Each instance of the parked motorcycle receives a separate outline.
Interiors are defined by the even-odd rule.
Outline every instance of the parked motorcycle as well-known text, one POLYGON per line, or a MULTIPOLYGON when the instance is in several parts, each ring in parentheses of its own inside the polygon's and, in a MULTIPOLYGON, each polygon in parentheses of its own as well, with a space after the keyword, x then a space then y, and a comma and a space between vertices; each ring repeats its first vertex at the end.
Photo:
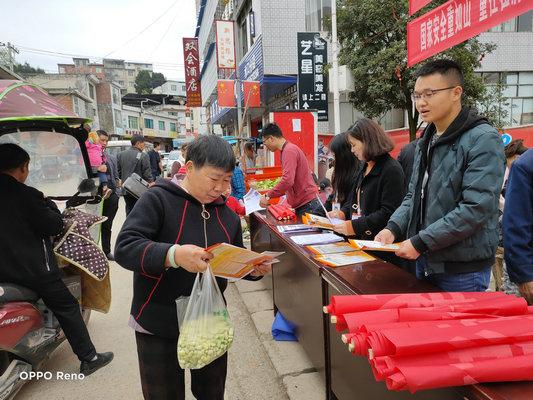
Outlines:
MULTIPOLYGON (((60 208, 96 208, 101 199, 96 192, 97 179, 93 175, 85 145, 88 133, 81 127, 90 120, 72 114, 38 87, 18 81, 0 80, 0 143, 15 143, 24 148, 31 156, 30 173, 25 184, 35 187, 57 203, 60 208), (53 168, 46 161, 51 159, 67 161, 54 163, 53 168), (62 179, 43 179, 51 174, 62 179)), ((64 341, 65 337, 56 318, 34 291, 19 285, 0 282, 0 400, 13 399, 27 379, 39 371, 55 349, 64 341)), ((84 321, 88 322, 91 311, 83 306, 85 279, 83 272, 71 265, 62 269, 63 279, 67 287, 79 301, 84 321)), ((107 274, 107 281, 103 280, 110 297, 109 274, 107 274)), ((98 310, 106 312, 105 305, 98 310)))

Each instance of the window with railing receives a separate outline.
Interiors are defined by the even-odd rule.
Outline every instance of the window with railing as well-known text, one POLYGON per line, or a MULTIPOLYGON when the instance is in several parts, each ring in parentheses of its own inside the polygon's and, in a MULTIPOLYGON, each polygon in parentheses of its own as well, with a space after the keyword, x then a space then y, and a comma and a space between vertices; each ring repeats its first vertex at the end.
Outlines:
POLYGON ((533 10, 525 13, 515 18, 513 18, 505 22, 490 29, 489 32, 533 32, 533 10))
POLYGON ((139 129, 139 125, 138 118, 133 116, 128 116, 128 125, 129 129, 139 129))
POLYGON ((326 20, 331 17, 331 0, 305 0, 305 13, 306 31, 326 31, 327 27, 325 24, 326 20))
POLYGON ((507 104, 500 105, 508 114, 504 123, 505 126, 515 126, 533 124, 533 71, 526 72, 486 72, 482 73, 483 80, 489 89, 495 86, 500 82, 503 84, 503 96, 508 99, 507 104))
POLYGON ((145 117, 144 122, 145 128, 152 129, 154 128, 154 124, 152 119, 146 118, 145 117))

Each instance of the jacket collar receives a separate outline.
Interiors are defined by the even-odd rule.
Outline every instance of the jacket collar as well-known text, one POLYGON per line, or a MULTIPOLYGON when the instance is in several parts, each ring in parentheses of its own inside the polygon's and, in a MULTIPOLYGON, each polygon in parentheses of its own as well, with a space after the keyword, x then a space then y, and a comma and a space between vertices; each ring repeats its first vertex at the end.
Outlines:
MULTIPOLYGON (((375 164, 374 166, 367 176, 379 176, 384 167, 385 163, 392 157, 387 153, 384 154, 380 156, 378 156, 375 160, 375 164)), ((364 175, 366 168, 367 163, 366 162, 362 170, 364 175)))

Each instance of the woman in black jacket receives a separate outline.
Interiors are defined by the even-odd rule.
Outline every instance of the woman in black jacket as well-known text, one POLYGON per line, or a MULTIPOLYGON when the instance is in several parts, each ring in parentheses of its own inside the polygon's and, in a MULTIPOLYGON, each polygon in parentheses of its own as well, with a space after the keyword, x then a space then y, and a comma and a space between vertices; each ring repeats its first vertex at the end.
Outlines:
POLYGON ((341 133, 333 138, 329 144, 330 149, 334 155, 334 170, 332 178, 332 184, 333 192, 329 197, 325 204, 325 208, 329 211, 328 216, 344 219, 346 218, 342 210, 351 208, 350 199, 356 180, 356 178, 361 168, 361 162, 355 157, 351 150, 351 146, 347 140, 347 133, 341 133))
MULTIPOLYGON (((388 154, 394 147, 394 143, 377 123, 367 118, 361 118, 348 131, 347 139, 355 156, 365 162, 356 179, 355 189, 352 191, 350 216, 346 215, 347 221, 334 227, 336 232, 359 239, 372 240, 379 231, 385 227, 391 215, 401 203, 405 194, 404 183, 404 175, 401 165, 388 154)), ((382 258, 387 258, 387 254, 381 253, 376 254, 382 258)))

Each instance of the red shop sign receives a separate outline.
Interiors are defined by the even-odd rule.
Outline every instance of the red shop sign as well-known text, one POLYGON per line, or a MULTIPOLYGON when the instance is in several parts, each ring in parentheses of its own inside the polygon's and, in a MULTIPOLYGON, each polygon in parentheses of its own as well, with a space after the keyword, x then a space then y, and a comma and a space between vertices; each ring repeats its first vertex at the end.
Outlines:
POLYGON ((201 92, 201 78, 200 76, 198 42, 198 38, 183 38, 184 59, 185 71, 185 77, 187 101, 187 107, 202 107, 201 92))
POLYGON ((407 65, 411 66, 464 41, 510 19, 533 9, 533 0, 451 0, 407 24, 407 65))

